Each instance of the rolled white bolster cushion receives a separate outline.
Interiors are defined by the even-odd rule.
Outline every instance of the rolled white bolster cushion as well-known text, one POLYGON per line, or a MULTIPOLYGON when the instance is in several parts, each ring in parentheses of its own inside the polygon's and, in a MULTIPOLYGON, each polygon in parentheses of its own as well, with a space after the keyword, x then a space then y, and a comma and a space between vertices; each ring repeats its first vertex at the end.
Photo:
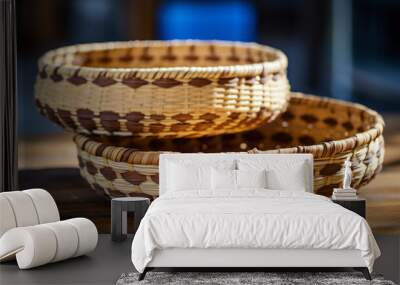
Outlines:
POLYGON ((52 196, 46 191, 42 189, 30 189, 23 191, 13 191, 0 193, 0 237, 10 229, 17 227, 23 227, 46 223, 55 222, 60 220, 59 213, 55 202, 52 196))
POLYGON ((16 222, 17 227, 23 227, 35 225, 39 224, 38 216, 34 205, 32 200, 29 195, 28 195, 22 191, 14 191, 10 192, 5 192, 1 193, 1 196, 7 199, 10 204, 14 218, 16 222))
POLYGON ((97 230, 95 226, 90 220, 83 218, 74 218, 74 219, 26 227, 20 227, 9 230, 0 238, 0 261, 7 260, 12 256, 16 255, 17 262, 20 269, 27 269, 54 262, 86 254, 95 249, 98 239, 97 230))
POLYGON ((0 195, 0 237, 6 232, 10 229, 14 228, 17 226, 15 217, 10 203, 8 199, 0 195))
POLYGON ((97 229, 93 222, 87 219, 83 218, 75 218, 63 221, 70 224, 74 227, 78 234, 78 246, 76 251, 74 257, 82 255, 92 251, 96 248, 98 240, 98 234, 97 229))
POLYGON ((60 218, 57 206, 53 198, 50 193, 44 190, 39 188, 24 190, 23 193, 28 194, 32 200, 39 220, 39 224, 49 223, 59 221, 60 218))
POLYGON ((0 261, 12 259, 15 254, 19 268, 25 269, 42 265, 51 262, 54 255, 57 250, 57 242, 52 231, 48 228, 40 225, 14 228, 6 232, 0 239, 0 261))
POLYGON ((75 229, 71 228, 71 224, 65 222, 57 222, 45 224, 43 226, 48 228, 51 230, 51 234, 54 235, 57 242, 57 249, 51 261, 52 262, 56 262, 62 260, 67 259, 74 256, 78 248, 79 240, 78 233, 75 229))

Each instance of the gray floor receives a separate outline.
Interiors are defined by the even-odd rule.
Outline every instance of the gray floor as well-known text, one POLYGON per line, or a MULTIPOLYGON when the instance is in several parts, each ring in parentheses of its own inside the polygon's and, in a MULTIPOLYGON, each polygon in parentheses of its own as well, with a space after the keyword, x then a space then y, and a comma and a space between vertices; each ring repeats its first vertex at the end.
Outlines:
POLYGON ((131 262, 130 255, 130 250, 132 238, 128 238, 125 242, 116 243, 111 241, 110 235, 100 235, 98 245, 95 251, 88 255, 52 264, 47 265, 33 269, 25 270, 19 270, 15 262, 4 263, 0 265, 0 285, 19 284, 115 284, 122 273, 127 272, 132 272, 134 268, 131 262))
POLYGON ((375 237, 381 251, 381 257, 377 259, 374 265, 374 271, 383 275, 386 279, 391 280, 397 284, 400 284, 400 236, 396 235, 376 235, 375 237))
MULTIPOLYGON (((28 270, 19 270, 15 262, 11 262, 0 265, 0 285, 19 284, 115 284, 121 274, 125 272, 132 272, 134 269, 130 259, 130 249, 132 237, 123 242, 119 243, 112 242, 109 235, 100 235, 97 249, 92 253, 87 256, 80 257, 73 259, 28 270)), ((376 261, 375 265, 374 272, 383 274, 385 278, 393 281, 398 284, 400 280, 400 236, 376 236, 376 239, 382 252, 382 256, 376 261)))

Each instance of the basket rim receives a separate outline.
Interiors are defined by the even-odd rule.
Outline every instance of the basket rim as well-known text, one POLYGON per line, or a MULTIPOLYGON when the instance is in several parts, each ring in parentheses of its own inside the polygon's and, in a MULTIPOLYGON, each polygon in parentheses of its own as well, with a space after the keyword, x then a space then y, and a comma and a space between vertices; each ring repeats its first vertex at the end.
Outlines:
POLYGON ((158 41, 120 41, 79 44, 62 47, 48 51, 44 55, 39 58, 38 65, 39 70, 48 69, 55 70, 59 73, 72 75, 78 72, 80 76, 85 76, 89 78, 94 78, 99 75, 116 78, 120 79, 128 75, 143 78, 192 78, 196 77, 207 78, 219 78, 237 76, 251 76, 259 75, 263 73, 272 73, 281 71, 287 68, 288 64, 288 60, 286 55, 282 51, 272 47, 251 42, 211 40, 180 40, 158 41), (148 68, 144 67, 121 68, 115 67, 110 68, 102 67, 87 67, 78 65, 53 63, 52 57, 63 55, 71 55, 77 52, 84 52, 135 47, 173 46, 175 45, 207 45, 242 46, 254 49, 259 49, 276 56, 273 60, 249 64, 214 66, 197 66, 157 67, 152 67, 148 68))
MULTIPOLYGON (((122 154, 129 152, 129 154, 133 153, 137 155, 144 154, 149 156, 158 155, 165 153, 173 153, 169 151, 141 151, 137 149, 124 147, 110 146, 100 142, 94 140, 86 135, 80 134, 79 133, 74 135, 73 140, 78 148, 78 152, 83 151, 87 153, 92 156, 104 158, 111 161, 121 163, 129 163, 129 156, 126 157, 122 154), (119 159, 114 159, 116 158, 111 157, 111 154, 117 152, 120 154, 119 159), (100 148, 101 150, 101 155, 98 154, 96 150, 100 148), (87 144, 90 143, 90 146, 87 144)), ((138 165, 155 165, 159 163, 131 163, 138 165)))
MULTIPOLYGON (((356 149, 360 146, 368 144, 383 134, 384 120, 377 112, 359 103, 354 103, 342 100, 294 92, 293 91, 290 95, 289 101, 293 99, 296 100, 309 100, 307 104, 320 104, 324 103, 329 104, 338 104, 347 107, 356 108, 367 113, 371 116, 375 118, 375 122, 371 128, 363 132, 358 133, 350 137, 338 140, 330 141, 307 146, 299 146, 275 149, 280 152, 297 153, 312 153, 316 157, 327 157, 339 153, 341 153, 356 149)), ((131 148, 115 146, 111 146, 95 140, 85 135, 80 134, 76 134, 73 139, 79 149, 88 153, 93 156, 102 157, 117 162, 127 162, 127 159, 121 155, 118 159, 112 158, 110 154, 113 152, 123 153, 128 151, 138 153, 143 153, 155 155, 163 153, 169 153, 166 151, 142 151, 131 148), (100 147, 101 149, 101 156, 95 151, 100 147), (92 147, 87 147, 87 142, 91 142, 92 147), (78 143, 81 139, 84 143, 78 143)), ((257 148, 249 151, 252 152, 258 152, 257 148)))
MULTIPOLYGON (((375 118, 375 122, 371 128, 363 132, 358 133, 352 136, 338 140, 324 142, 313 145, 283 148, 275 149, 281 153, 285 152, 292 153, 294 152, 299 153, 312 153, 316 157, 327 157, 339 153, 344 153, 356 149, 362 145, 366 145, 373 141, 377 138, 382 135, 385 124, 381 115, 375 111, 361 104, 333 98, 316 96, 317 95, 306 94, 295 92, 291 92, 289 102, 292 98, 301 100, 304 99, 311 99, 310 104, 314 103, 321 104, 325 103, 330 104, 339 104, 348 107, 356 108, 369 114, 370 116, 375 118)), ((249 151, 252 152, 264 152, 255 148, 249 151)))

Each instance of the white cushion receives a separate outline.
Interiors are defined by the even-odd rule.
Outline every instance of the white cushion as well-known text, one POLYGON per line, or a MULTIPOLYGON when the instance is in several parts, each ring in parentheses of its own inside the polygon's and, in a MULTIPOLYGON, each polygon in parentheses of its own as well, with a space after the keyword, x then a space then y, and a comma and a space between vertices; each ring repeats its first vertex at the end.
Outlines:
POLYGON ((90 220, 82 218, 76 218, 60 222, 58 209, 52 196, 46 191, 42 189, 29 189, 31 190, 6 192, 0 193, 0 262, 15 259, 16 257, 19 267, 22 269, 30 268, 42 265, 50 262, 54 262, 85 254, 91 251, 96 247, 98 236, 96 227, 90 220))
POLYGON ((56 250, 55 256, 52 258, 51 262, 55 262, 69 258, 74 256, 76 252, 79 243, 79 239, 78 234, 76 230, 71 228, 71 224, 64 221, 62 222, 58 222, 43 224, 43 226, 49 228, 51 231, 51 235, 55 235, 58 246, 56 250))
POLYGON ((11 206, 16 223, 17 227, 35 225, 39 223, 39 219, 33 202, 29 195, 21 191, 14 191, 10 192, 4 192, 0 195, 7 199, 11 206))
POLYGON ((304 174, 303 168, 307 166, 303 163, 299 163, 297 164, 293 164, 289 171, 273 169, 267 171, 267 189, 277 190, 298 191, 306 192, 308 183, 307 178, 304 174))
POLYGON ((266 188, 267 186, 266 170, 238 170, 222 169, 218 169, 212 168, 212 185, 214 193, 219 192, 230 192, 244 188, 266 188))
POLYGON ((87 253, 92 251, 96 248, 98 237, 97 229, 93 222, 85 218, 72 218, 74 219, 65 220, 65 222, 71 224, 75 229, 78 234, 79 240, 78 246, 76 251, 73 257, 79 256, 87 253))
POLYGON ((30 190, 18 191, 13 191, 0 193, 0 237, 8 230, 15 227, 27 226, 58 221, 60 220, 60 218, 58 210, 54 200, 48 192, 42 189, 28 189, 30 190))
POLYGON ((168 191, 181 191, 197 189, 211 189, 211 167, 207 166, 189 165, 180 164, 174 163, 170 163, 168 171, 169 174, 168 179, 168 191))
POLYGON ((6 232, 11 229, 17 227, 16 220, 10 203, 8 199, 7 199, 2 195, 0 193, 0 237, 6 232))
POLYGON ((272 164, 268 160, 262 159, 244 160, 238 159, 238 170, 257 170, 264 169, 266 170, 267 188, 273 190, 302 191, 310 191, 312 188, 312 182, 309 173, 310 173, 309 164, 302 159, 298 159, 294 154, 292 160, 283 160, 275 159, 272 164))
POLYGON ((264 169, 262 170, 238 170, 236 171, 237 177, 237 186, 239 189, 242 188, 266 188, 267 186, 267 181, 266 170, 264 169))
POLYGON ((20 227, 14 228, 6 232, 0 239, 0 261, 4 261, 16 259, 20 269, 26 269, 45 264, 51 262, 51 261, 55 254, 57 249, 57 241, 54 236, 54 233, 48 228, 41 225, 34 225, 36 226, 20 227))
POLYGON ((211 179, 211 167, 222 169, 235 169, 235 160, 230 159, 223 156, 216 160, 210 160, 208 154, 182 154, 178 155, 168 154, 164 154, 160 155, 160 196, 167 192, 171 192, 189 190, 204 190, 211 191, 212 186, 211 179), (189 179, 189 177, 195 177, 195 179, 189 179))
POLYGON ((36 188, 37 189, 32 189, 21 191, 24 193, 29 195, 33 202, 39 220, 39 224, 55 222, 60 220, 60 218, 57 206, 53 198, 50 193, 42 189, 36 188))
POLYGON ((236 170, 228 169, 222 169, 212 168, 212 188, 214 191, 223 190, 232 191, 236 190, 237 186, 236 175, 236 170))
MULTIPOLYGON (((313 189, 313 158, 311 154, 249 154, 245 153, 203 154, 199 153, 193 154, 171 154, 161 154, 159 163, 160 183, 160 196, 161 196, 169 191, 170 179, 169 171, 171 163, 178 163, 190 167, 191 165, 196 166, 208 166, 218 168, 231 169, 248 170, 281 169, 290 175, 291 168, 285 166, 285 164, 290 166, 294 163, 305 162, 307 166, 303 168, 304 174, 307 178, 307 186, 304 188, 311 193, 313 189), (235 168, 236 164, 241 164, 241 166, 235 168), (246 163, 249 168, 246 168, 246 163)), ((303 187, 299 187, 299 188, 304 189, 303 187)))
POLYGON ((27 269, 81 255, 85 254, 91 251, 96 247, 98 239, 97 230, 95 226, 90 220, 82 218, 73 219, 46 224, 24 227, 20 227, 14 228, 6 232, 0 239, 0 261, 4 261, 16 257, 18 265, 20 269, 27 269))

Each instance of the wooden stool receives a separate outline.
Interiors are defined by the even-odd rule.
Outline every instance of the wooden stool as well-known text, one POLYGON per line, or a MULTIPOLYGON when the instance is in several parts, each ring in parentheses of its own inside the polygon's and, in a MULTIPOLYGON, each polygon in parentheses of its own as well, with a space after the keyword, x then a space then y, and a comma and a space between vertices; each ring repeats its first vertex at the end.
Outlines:
POLYGON ((150 204, 150 199, 142 197, 123 197, 119 198, 115 198, 111 200, 111 235, 113 241, 124 241, 127 237, 127 212, 134 212, 134 227, 136 232, 141 220, 144 216, 150 204))

